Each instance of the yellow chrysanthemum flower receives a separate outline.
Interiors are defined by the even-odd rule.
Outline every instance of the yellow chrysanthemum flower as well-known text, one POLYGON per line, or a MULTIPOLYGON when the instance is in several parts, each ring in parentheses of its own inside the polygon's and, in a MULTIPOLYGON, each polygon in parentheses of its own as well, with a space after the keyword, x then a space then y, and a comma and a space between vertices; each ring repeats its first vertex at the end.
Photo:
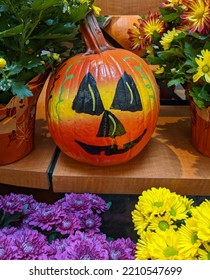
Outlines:
POLYGON ((193 76, 193 82, 197 82, 201 77, 204 77, 206 81, 206 82, 210 83, 210 51, 208 50, 203 50, 202 49, 201 54, 198 58, 195 58, 195 60, 198 65, 197 69, 197 73, 194 75, 193 76))
POLYGON ((166 33, 164 33, 162 37, 160 42, 163 47, 164 50, 168 50, 170 47, 171 43, 174 39, 174 37, 178 35, 179 32, 180 34, 180 31, 175 29, 174 27, 170 32, 170 30, 166 33))
POLYGON ((91 7, 93 11, 96 16, 99 16, 101 12, 101 8, 97 6, 93 5, 91 6, 93 7, 91 7))
POLYGON ((181 253, 185 254, 188 258, 196 257, 198 253, 198 250, 201 244, 201 240, 198 237, 198 227, 196 219, 193 217, 187 220, 186 219, 186 224, 180 227, 182 228, 179 229, 180 237, 179 248, 181 253))
POLYGON ((174 222, 169 214, 170 213, 166 213, 166 214, 162 216, 158 215, 154 216, 153 217, 150 221, 150 223, 148 227, 148 230, 155 231, 157 232, 161 230, 161 231, 165 231, 170 228, 176 229, 178 227, 172 223, 174 223, 174 222))
POLYGON ((180 237, 179 232, 172 229, 169 229, 165 231, 159 231, 158 233, 152 232, 151 235, 150 241, 147 246, 149 254, 150 255, 152 260, 182 260, 186 259, 186 256, 179 251, 179 239, 180 237))
POLYGON ((197 222, 198 228, 198 232, 197 234, 200 239, 204 241, 210 241, 210 201, 208 200, 206 200, 203 202, 198 206, 192 209, 192 213, 193 217, 197 222))
POLYGON ((132 220, 134 224, 134 230, 136 230, 138 235, 141 235, 142 233, 147 227, 149 223, 149 218, 145 218, 145 217, 139 210, 135 209, 135 210, 131 212, 132 218, 132 220))
POLYGON ((0 57, 0 69, 1 69, 5 68, 6 64, 7 64, 5 59, 0 57))
POLYGON ((52 57, 53 57, 54 60, 59 60, 60 56, 61 55, 57 53, 53 53, 52 57))
POLYGON ((139 211, 144 215, 153 215, 164 214, 164 212, 170 209, 169 200, 172 194, 169 189, 163 188, 152 188, 150 189, 142 192, 142 194, 139 198, 139 200, 136 206, 137 206, 139 211))
POLYGON ((162 67, 158 67, 158 68, 155 72, 155 74, 160 74, 164 73, 165 69, 163 66, 162 67))
POLYGON ((210 244, 206 242, 205 241, 202 245, 203 249, 199 249, 198 251, 199 255, 198 259, 203 260, 210 260, 210 244))
POLYGON ((193 207, 193 203, 194 203, 193 199, 190 199, 185 196, 180 196, 180 201, 181 199, 183 204, 184 203, 187 210, 188 211, 192 209, 193 207))
MULTIPOLYGON (((187 198, 183 199, 183 197, 174 193, 175 194, 172 194, 170 201, 170 210, 169 212, 171 216, 171 220, 172 218, 174 221, 186 219, 187 218, 187 214, 189 210, 190 206, 190 200, 187 204, 187 198)), ((191 202, 192 204, 192 199, 191 202)))
POLYGON ((150 243, 152 236, 151 232, 149 231, 147 232, 142 232, 141 237, 137 242, 136 245, 135 259, 138 260, 147 260, 151 258, 150 253, 149 255, 148 244, 150 243))

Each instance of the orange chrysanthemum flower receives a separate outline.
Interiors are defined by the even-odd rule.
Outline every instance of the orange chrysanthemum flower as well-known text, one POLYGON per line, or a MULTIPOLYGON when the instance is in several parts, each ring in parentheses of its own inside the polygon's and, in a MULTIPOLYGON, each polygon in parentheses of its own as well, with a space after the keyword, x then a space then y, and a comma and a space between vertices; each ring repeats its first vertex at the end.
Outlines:
POLYGON ((160 15, 158 12, 154 13, 149 12, 146 18, 141 21, 140 28, 144 33, 145 34, 144 38, 145 42, 152 43, 152 37, 155 31, 159 34, 163 34, 166 29, 165 24, 165 22, 160 19, 160 15))
POLYGON ((183 20, 183 25, 188 25, 188 30, 192 33, 197 31, 202 35, 209 34, 210 30, 210 1, 208 0, 183 0, 183 3, 186 7, 186 11, 180 16, 183 20))
POLYGON ((136 24, 134 24, 132 29, 128 29, 128 33, 130 42, 131 42, 131 49, 134 50, 141 49, 145 49, 144 36, 144 34, 140 28, 140 26, 136 24))

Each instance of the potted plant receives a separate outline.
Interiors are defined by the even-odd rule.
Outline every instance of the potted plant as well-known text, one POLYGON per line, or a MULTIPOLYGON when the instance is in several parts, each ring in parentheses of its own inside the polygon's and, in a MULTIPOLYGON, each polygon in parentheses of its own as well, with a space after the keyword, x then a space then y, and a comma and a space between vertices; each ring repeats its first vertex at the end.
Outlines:
POLYGON ((154 13, 149 12, 146 16, 142 16, 135 28, 128 31, 130 39, 134 49, 139 48, 146 49, 147 53, 146 58, 148 62, 158 66, 155 72, 156 78, 166 81, 169 87, 172 86, 183 85, 185 89, 186 95, 190 102, 192 131, 192 143, 195 148, 202 153, 210 157, 210 132, 209 128, 210 114, 210 36, 210 2, 207 0, 174 0, 176 1, 166 0, 160 7, 159 11, 154 13))
POLYGON ((82 40, 78 38, 79 30, 78 21, 84 17, 91 8, 94 1, 40 0, 23 0, 19 1, 11 0, 2 0, 0 4, 0 65, 0 140, 1 144, 0 151, 0 164, 7 164, 16 161, 29 153, 32 149, 36 102, 48 75, 55 65, 59 63, 62 59, 62 54, 64 55, 67 48, 63 42, 70 42, 74 43, 79 42, 79 46, 82 47, 82 40))

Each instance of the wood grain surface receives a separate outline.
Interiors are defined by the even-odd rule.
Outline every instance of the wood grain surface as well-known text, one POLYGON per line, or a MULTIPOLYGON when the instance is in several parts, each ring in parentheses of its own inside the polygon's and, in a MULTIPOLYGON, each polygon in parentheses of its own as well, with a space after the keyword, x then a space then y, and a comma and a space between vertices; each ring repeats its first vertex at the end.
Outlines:
POLYGON ((191 135, 189 112, 189 106, 161 106, 161 110, 156 129, 150 141, 144 149, 137 157, 126 163, 117 166, 107 167, 98 167, 92 166, 78 162, 70 158, 61 152, 58 159, 53 175, 52 182, 54 192, 84 192, 108 194, 139 194, 144 190, 151 187, 166 187, 181 194, 192 195, 210 195, 210 158, 203 156, 191 146, 191 135))
POLYGON ((14 163, 8 165, 0 166, 0 183, 5 184, 18 186, 25 187, 43 189, 48 189, 49 187, 48 169, 51 163, 56 147, 48 131, 45 118, 45 93, 46 85, 40 95, 38 102, 36 114, 35 135, 35 142, 33 151, 28 155, 22 159, 14 163))

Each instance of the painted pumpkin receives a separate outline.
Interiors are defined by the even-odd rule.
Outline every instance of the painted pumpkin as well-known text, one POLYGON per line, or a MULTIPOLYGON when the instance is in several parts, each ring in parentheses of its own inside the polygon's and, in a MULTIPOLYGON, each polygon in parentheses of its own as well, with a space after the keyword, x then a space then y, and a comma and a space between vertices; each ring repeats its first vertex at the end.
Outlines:
POLYGON ((154 77, 152 72, 146 63, 136 55, 126 50, 116 49, 109 45, 104 38, 96 19, 93 14, 88 14, 84 21, 81 22, 81 31, 87 46, 87 52, 82 54, 78 54, 62 63, 51 77, 47 88, 46 101, 47 122, 51 134, 55 142, 64 153, 76 160, 94 165, 105 166, 118 164, 126 162, 136 156, 144 147, 150 139, 155 128, 159 111, 159 91, 154 77))

